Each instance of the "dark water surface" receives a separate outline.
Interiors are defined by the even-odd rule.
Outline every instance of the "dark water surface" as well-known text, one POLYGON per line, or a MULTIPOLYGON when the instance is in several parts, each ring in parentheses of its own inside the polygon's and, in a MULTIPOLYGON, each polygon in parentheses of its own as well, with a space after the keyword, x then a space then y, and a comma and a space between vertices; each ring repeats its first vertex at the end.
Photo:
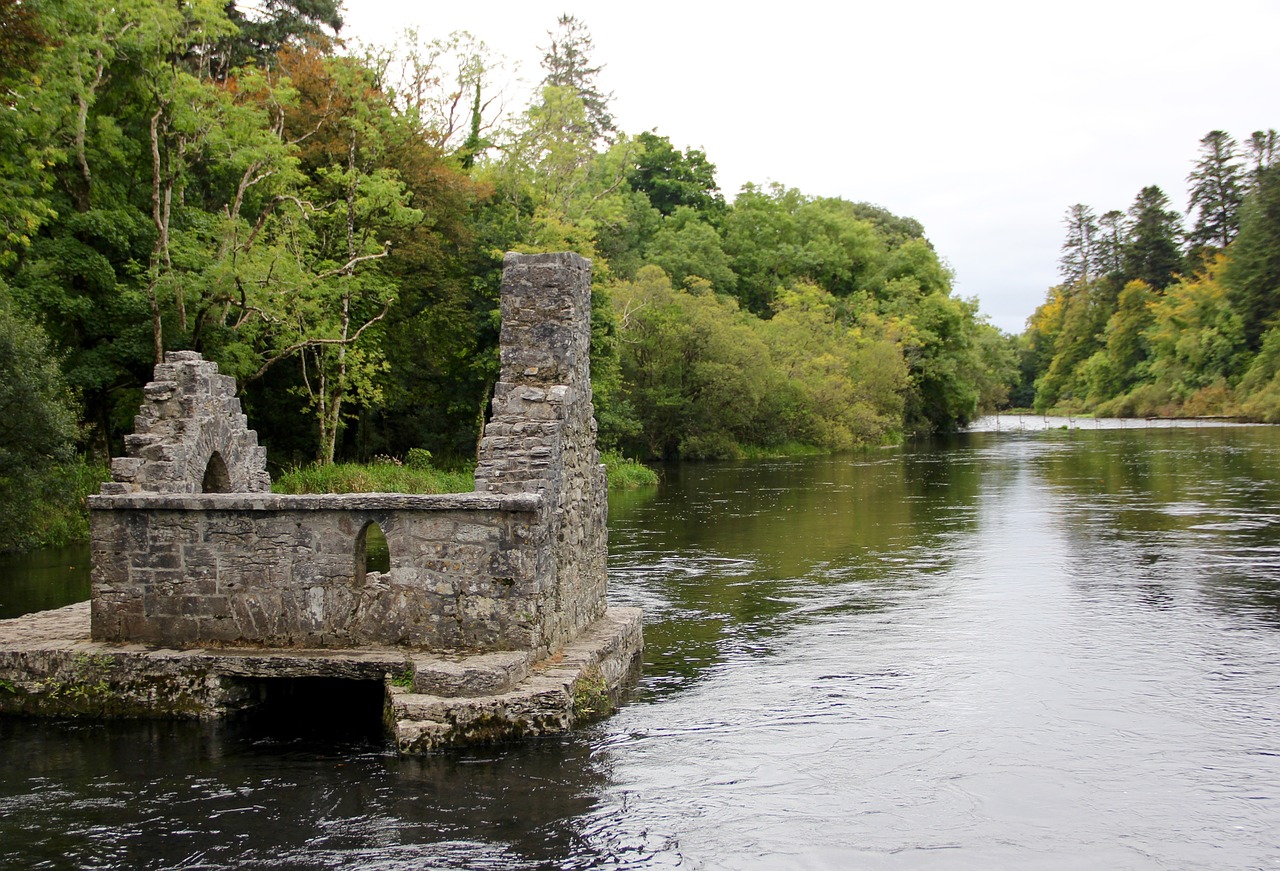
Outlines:
POLYGON ((0 866, 53 868, 450 868, 1280 869, 1280 428, 975 433, 949 441, 847 458, 669 468, 659 493, 626 494, 611 503, 612 599, 646 608, 646 672, 632 702, 611 719, 570 737, 417 759, 398 759, 374 735, 251 723, 54 724, 0 719, 0 866))

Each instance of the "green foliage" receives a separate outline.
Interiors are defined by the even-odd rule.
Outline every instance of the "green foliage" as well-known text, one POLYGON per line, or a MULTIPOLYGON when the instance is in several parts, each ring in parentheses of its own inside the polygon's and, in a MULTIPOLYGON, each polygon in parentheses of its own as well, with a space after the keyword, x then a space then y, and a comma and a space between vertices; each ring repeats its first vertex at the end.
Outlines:
POLYGON ((714 216, 724 209, 724 201, 715 178, 715 166, 708 161, 704 152, 692 148, 683 153, 674 147, 668 138, 645 130, 635 138, 639 149, 626 180, 633 190, 644 194, 651 206, 665 216, 671 216, 679 207, 689 208, 708 216, 714 216))
POLYGON ((366 464, 352 464, 346 463, 316 464, 290 470, 273 482, 273 492, 293 494, 312 493, 409 493, 428 494, 468 492, 474 489, 474 478, 471 472, 455 472, 413 467, 395 462, 366 464))
POLYGON ((658 474, 650 468, 617 452, 607 451, 600 455, 606 469, 609 490, 627 490, 658 485, 658 474))
POLYGON ((1106 415, 1228 415, 1280 421, 1280 387, 1274 380, 1280 345, 1271 333, 1280 312, 1280 174, 1276 172, 1274 136, 1259 131, 1248 140, 1253 166, 1247 186, 1232 138, 1223 131, 1212 131, 1201 140, 1201 157, 1189 178, 1191 206, 1198 212, 1185 264, 1177 253, 1178 217, 1159 188, 1143 188, 1124 222, 1117 212, 1107 212, 1102 221, 1104 278, 1056 287, 1031 319, 1022 340, 1024 380, 1034 377, 1036 410, 1087 410, 1106 415), (1187 263, 1195 265, 1195 273, 1184 274, 1187 263))
MULTIPOLYGON (((11 293, 16 340, 38 323, 47 335, 46 375, 61 369, 59 392, 76 397, 84 444, 94 457, 118 454, 153 365, 166 350, 195 348, 238 380, 245 409, 276 467, 387 455, 407 457, 405 467, 378 467, 377 479, 295 485, 312 489, 469 489, 470 483, 391 482, 387 477, 471 463, 498 372, 498 299, 503 251, 574 250, 594 260, 592 367, 601 446, 647 456, 720 458, 800 444, 830 450, 896 439, 906 430, 954 427, 1006 395, 1011 345, 951 293, 951 277, 916 221, 869 204, 807 195, 781 185, 747 186, 726 205, 707 155, 649 131, 632 138, 615 128, 585 23, 564 15, 545 52, 543 86, 529 105, 501 110, 500 63, 466 33, 399 49, 338 53, 341 6, 328 0, 272 0, 253 12, 215 0, 169 3, 158 0, 45 0, 38 4, 0 4, 5 112, 0 114, 0 269, 11 293)), ((73 456, 70 435, 40 469, 66 493, 80 493, 102 470, 73 456)), ((18 506, 52 505, 33 496, 44 484, 11 476, 18 506)), ((20 541, 80 534, 55 522, 20 541)))
POLYGON ((1262 335, 1280 312, 1280 165, 1273 165, 1259 174, 1253 192, 1246 198, 1241 214, 1240 234, 1232 247, 1230 260, 1224 276, 1231 302, 1241 319, 1245 341, 1251 350, 1260 350, 1262 335))
POLYGON ((424 471, 432 468, 431 464, 432 456, 430 451, 422 448, 411 448, 405 457, 404 464, 408 468, 419 471, 424 471))
POLYGON ((662 268, 677 286, 687 286, 691 279, 705 279, 717 293, 730 294, 736 289, 738 279, 723 249, 719 233, 690 207, 680 206, 666 220, 645 249, 647 261, 662 268))
POLYGON ((73 452, 78 430, 75 404, 42 330, 15 314, 0 284, 0 551, 44 545, 59 545, 88 538, 84 499, 106 476, 106 470, 87 463, 73 452))

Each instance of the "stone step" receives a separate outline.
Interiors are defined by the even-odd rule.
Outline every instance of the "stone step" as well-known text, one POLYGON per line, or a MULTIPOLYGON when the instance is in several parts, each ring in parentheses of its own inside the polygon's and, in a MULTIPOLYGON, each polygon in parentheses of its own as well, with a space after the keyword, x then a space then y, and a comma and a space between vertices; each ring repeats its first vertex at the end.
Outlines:
POLYGON ((524 679, 533 663, 533 651, 507 651, 455 657, 422 654, 411 656, 414 692, 436 696, 453 697, 477 697, 505 692, 524 679))

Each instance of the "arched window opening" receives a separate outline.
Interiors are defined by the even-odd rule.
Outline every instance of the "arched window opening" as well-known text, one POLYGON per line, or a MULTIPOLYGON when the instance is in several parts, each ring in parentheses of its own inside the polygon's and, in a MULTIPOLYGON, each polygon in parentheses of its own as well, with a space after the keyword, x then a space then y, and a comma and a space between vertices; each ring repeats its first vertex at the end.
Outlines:
POLYGON ((205 470, 201 485, 201 493, 227 493, 232 492, 230 477, 225 463, 219 452, 215 451, 210 457, 205 470))
POLYGON ((383 530, 375 521, 365 525, 357 539, 356 548, 356 567, 355 578, 358 583, 364 583, 373 574, 384 574, 390 572, 390 559, 389 546, 383 530))

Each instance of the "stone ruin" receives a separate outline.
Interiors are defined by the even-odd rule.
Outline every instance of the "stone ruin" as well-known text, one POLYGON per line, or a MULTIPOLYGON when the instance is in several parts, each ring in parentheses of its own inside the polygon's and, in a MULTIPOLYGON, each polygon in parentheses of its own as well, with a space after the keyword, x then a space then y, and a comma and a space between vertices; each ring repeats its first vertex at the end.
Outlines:
MULTIPOLYGON (((574 254, 506 255, 502 292, 501 373, 480 447, 474 492, 437 495, 370 494, 288 495, 270 493, 264 455, 235 398, 234 382, 194 352, 173 352, 157 367, 123 457, 112 462, 113 479, 90 502, 92 578, 91 644, 121 667, 112 710, 214 716, 246 703, 245 680, 258 676, 379 678, 386 686, 386 720, 403 752, 416 752, 452 743, 555 731, 613 707, 642 647, 639 611, 606 606, 606 478, 598 457, 590 378, 590 262, 574 254), (390 553, 389 572, 366 571, 366 539, 374 524, 384 533, 390 553)), ((42 713, 39 693, 29 693, 22 712, 42 713)), ((0 678, 6 662, 0 631, 0 678)))
POLYGON ((154 380, 144 388, 144 402, 134 422, 135 432, 125 437, 126 457, 115 458, 111 464, 112 480, 103 485, 102 494, 120 495, 128 493, 251 493, 271 491, 265 449, 257 444, 256 433, 247 428, 247 417, 242 413, 234 378, 218 374, 218 367, 191 350, 166 353, 165 362, 155 367, 154 380))

